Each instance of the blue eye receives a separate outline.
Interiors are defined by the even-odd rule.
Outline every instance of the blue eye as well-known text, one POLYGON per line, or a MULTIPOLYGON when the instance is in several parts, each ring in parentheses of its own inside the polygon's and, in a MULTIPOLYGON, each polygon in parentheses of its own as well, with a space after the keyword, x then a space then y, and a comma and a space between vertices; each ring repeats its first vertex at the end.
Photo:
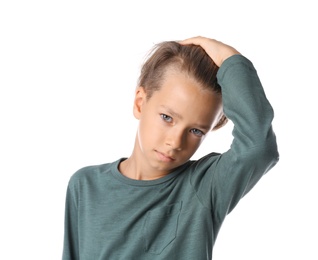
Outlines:
POLYGON ((172 117, 169 116, 165 114, 160 114, 161 118, 165 121, 169 123, 172 122, 172 117))
POLYGON ((204 134, 201 130, 197 129, 193 128, 195 129, 191 129, 190 132, 199 137, 205 136, 204 135, 204 134))

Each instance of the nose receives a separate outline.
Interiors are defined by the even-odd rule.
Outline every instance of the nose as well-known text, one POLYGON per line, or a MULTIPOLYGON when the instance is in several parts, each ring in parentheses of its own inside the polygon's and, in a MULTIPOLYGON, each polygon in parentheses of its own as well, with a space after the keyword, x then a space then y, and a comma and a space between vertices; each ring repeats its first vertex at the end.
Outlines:
POLYGON ((185 133, 183 130, 175 129, 170 129, 170 131, 168 131, 166 138, 166 145, 170 147, 170 149, 177 150, 179 151, 183 149, 185 145, 186 142, 185 133))

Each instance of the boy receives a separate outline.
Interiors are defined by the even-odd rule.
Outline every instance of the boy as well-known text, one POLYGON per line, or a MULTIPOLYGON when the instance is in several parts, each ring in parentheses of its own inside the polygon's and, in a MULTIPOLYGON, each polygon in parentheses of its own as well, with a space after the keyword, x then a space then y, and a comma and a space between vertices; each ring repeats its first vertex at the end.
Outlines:
POLYGON ((67 191, 63 259, 105 259, 109 260, 134 259, 212 259, 212 249, 224 218, 235 207, 238 202, 278 160, 277 146, 271 123, 273 116, 273 110, 267 99, 252 63, 233 48, 215 40, 202 37, 194 37, 181 42, 165 42, 157 46, 142 68, 138 86, 136 90, 133 112, 139 123, 133 152, 129 158, 123 158, 111 163, 83 168, 71 177, 67 191), (211 153, 196 161, 190 160, 208 132, 219 128, 226 123, 228 117, 234 124, 233 134, 234 138, 230 149, 223 154, 211 153))

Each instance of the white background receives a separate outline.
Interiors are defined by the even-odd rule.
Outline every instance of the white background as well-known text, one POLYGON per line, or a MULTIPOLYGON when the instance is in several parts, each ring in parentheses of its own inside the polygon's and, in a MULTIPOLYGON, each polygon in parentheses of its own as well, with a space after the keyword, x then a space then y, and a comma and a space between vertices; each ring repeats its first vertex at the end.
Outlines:
MULTIPOLYGON (((146 53, 155 43, 165 40, 178 40, 199 35, 218 39, 235 47, 253 62, 259 74, 267 95, 275 110, 274 128, 279 145, 280 161, 239 204, 224 222, 214 249, 214 260, 241 259, 247 260, 318 259, 317 166, 317 71, 317 12, 313 1, 254 1, 250 0, 142 1, 60 1, 23 1, 5 0, 0 2, 0 207, 0 259, 13 259, 52 260, 61 259, 63 237, 64 205, 66 188, 70 175, 83 166, 108 162, 130 155, 135 135, 137 123, 132 114, 132 101, 140 66, 146 53)), ((231 139, 231 123, 224 128, 209 135, 194 158, 212 151, 222 152, 228 149, 231 139)))

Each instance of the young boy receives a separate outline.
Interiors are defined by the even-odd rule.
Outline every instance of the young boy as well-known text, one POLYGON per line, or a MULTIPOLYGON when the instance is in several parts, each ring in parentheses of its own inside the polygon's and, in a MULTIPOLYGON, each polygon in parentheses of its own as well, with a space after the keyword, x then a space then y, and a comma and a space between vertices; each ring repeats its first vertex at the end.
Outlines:
POLYGON ((139 123, 134 148, 130 157, 103 165, 86 167, 80 170, 71 177, 67 191, 63 259, 99 260, 158 259, 212 259, 212 249, 224 218, 235 207, 238 202, 278 160, 277 146, 271 123, 273 116, 273 110, 266 97, 256 72, 251 62, 232 47, 212 39, 201 37, 194 37, 181 42, 165 42, 158 45, 143 66, 135 96, 133 112, 139 123), (230 149, 223 154, 211 153, 196 161, 190 159, 209 131, 217 129, 226 123, 228 117, 234 124, 233 134, 234 138, 230 149))

